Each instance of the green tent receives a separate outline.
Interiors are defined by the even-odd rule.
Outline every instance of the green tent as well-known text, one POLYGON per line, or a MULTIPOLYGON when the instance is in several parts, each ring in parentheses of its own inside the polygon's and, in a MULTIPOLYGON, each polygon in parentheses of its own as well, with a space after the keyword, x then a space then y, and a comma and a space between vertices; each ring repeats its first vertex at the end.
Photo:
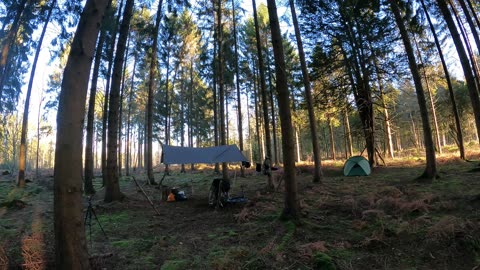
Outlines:
POLYGON ((345 176, 366 176, 370 175, 371 171, 371 169, 368 160, 366 159, 362 156, 352 156, 352 157, 348 159, 345 163, 343 172, 345 176))

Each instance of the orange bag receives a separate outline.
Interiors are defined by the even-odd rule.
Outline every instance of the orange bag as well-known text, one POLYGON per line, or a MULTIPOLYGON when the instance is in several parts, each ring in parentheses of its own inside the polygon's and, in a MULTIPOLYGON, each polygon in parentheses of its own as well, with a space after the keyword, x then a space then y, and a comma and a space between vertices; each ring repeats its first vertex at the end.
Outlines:
POLYGON ((175 195, 171 192, 170 192, 167 198, 167 202, 171 202, 175 201, 175 195))

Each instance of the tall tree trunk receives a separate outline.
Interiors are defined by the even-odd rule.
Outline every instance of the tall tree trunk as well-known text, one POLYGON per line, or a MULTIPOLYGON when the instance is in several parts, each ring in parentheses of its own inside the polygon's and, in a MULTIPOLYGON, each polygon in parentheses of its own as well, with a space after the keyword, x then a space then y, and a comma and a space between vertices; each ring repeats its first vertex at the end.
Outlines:
POLYGON ((415 35, 412 35, 415 46, 417 50, 418 57, 420 64, 422 68, 418 68, 420 73, 420 69, 423 71, 423 75, 425 83, 425 86, 429 97, 430 105, 432 112, 434 126, 435 138, 435 142, 436 148, 440 155, 441 153, 442 155, 442 151, 440 139, 440 132, 438 126, 438 121, 437 121, 435 105, 434 100, 426 72, 425 67, 419 47, 418 43, 416 39, 415 35))
MULTIPOLYGON (((212 86, 213 94, 213 116, 214 124, 213 122, 214 136, 214 142, 216 147, 220 144, 218 130, 219 132, 218 121, 218 99, 217 92, 218 94, 217 87, 218 66, 217 64, 216 57, 218 57, 217 46, 218 43, 216 39, 218 39, 218 32, 216 27, 214 27, 214 32, 215 32, 214 36, 215 38, 213 46, 214 51, 213 56, 213 88, 212 86)), ((219 167, 219 163, 215 163, 215 170, 214 168, 215 173, 219 173, 220 171, 219 167)), ((214 11, 213 15, 215 19, 215 11, 214 11)), ((211 1, 214 5, 215 1, 211 1)), ((215 9, 215 8, 212 9, 215 10, 215 9)))
POLYGON ((353 154, 353 147, 351 131, 350 126, 348 113, 348 109, 346 108, 345 107, 344 114, 344 118, 345 132, 347 147, 348 156, 351 157, 353 154))
POLYGON ((113 70, 112 84, 110 94, 110 98, 108 118, 108 140, 107 171, 107 178, 104 201, 107 202, 122 200, 125 196, 120 191, 118 171, 117 149, 118 131, 119 121, 120 91, 122 75, 122 71, 131 18, 133 13, 134 0, 127 0, 125 6, 122 22, 120 26, 119 35, 116 51, 113 70))
POLYGON ((28 0, 20 0, 22 1, 18 4, 15 16, 10 28, 6 36, 0 46, 1 51, 0 52, 0 112, 2 109, 1 98, 3 93, 4 83, 8 72, 7 71, 9 65, 7 65, 11 56, 10 51, 11 53, 11 47, 15 44, 15 40, 17 36, 18 31, 20 27, 21 22, 20 20, 26 7, 28 0))
POLYGON ((305 54, 303 49, 303 45, 297 19, 296 12, 293 0, 289 0, 293 23, 297 42, 297 46, 299 53, 300 61, 302 69, 303 81, 309 119, 310 132, 312 144, 314 163, 315 168, 313 182, 321 182, 322 178, 321 163, 320 149, 319 148, 317 131, 315 114, 314 109, 309 76, 305 58, 305 54))
MULTIPOLYGON (((255 0, 252 0, 253 12, 255 28, 256 40, 256 45, 258 57, 258 65, 260 77, 260 84, 261 100, 263 115, 265 136, 266 150, 265 159, 270 159, 272 155, 271 142, 270 124, 268 112, 268 106, 266 85, 265 74, 265 65, 263 60, 261 39, 260 37, 258 19, 255 0)), ((268 172, 267 188, 269 190, 273 190, 274 186, 273 183, 272 174, 268 172)))
MULTIPOLYGON (((194 100, 193 91, 194 84, 193 65, 193 59, 191 59, 190 64, 190 76, 189 97, 189 113, 188 120, 189 118, 188 126, 189 130, 188 135, 189 147, 193 147, 193 109, 194 105, 193 98, 194 100)), ((193 172, 195 168, 195 167, 194 163, 191 163, 191 171, 193 172)))
MULTIPOLYGON (((478 12, 475 9, 471 0, 466 0, 468 6, 474 20, 475 20, 477 27, 480 27, 480 20, 476 12, 478 12)), ((479 49, 480 51, 480 48, 479 49)))
POLYGON ((130 138, 131 130, 131 115, 133 98, 135 73, 137 62, 137 56, 135 52, 134 54, 134 62, 133 67, 130 84, 128 103, 127 121, 126 148, 126 165, 125 163, 126 171, 126 175, 130 177, 131 157, 131 142, 130 138))
POLYGON ((296 154, 296 160, 297 162, 301 162, 301 149, 299 137, 299 129, 298 124, 295 128, 294 126, 295 132, 295 136, 296 154))
MULTIPOLYGON (((95 56, 95 60, 91 82, 90 93, 87 116, 86 138, 85 153, 84 178, 84 185, 86 194, 94 194, 95 190, 93 186, 94 173, 93 154, 93 146, 94 126, 95 104, 97 89, 97 85, 99 74, 103 48, 104 42, 105 40, 106 30, 102 29, 97 45, 95 56)), ((112 7, 108 6, 107 10, 112 7)))
POLYGON ((269 13, 270 24, 275 61, 277 84, 277 94, 279 106, 279 113, 281 122, 282 138, 282 144, 284 167, 285 199, 285 203, 282 215, 283 218, 299 219, 299 214, 298 189, 295 172, 295 166, 293 140, 294 140, 290 104, 290 98, 288 89, 287 78, 282 39, 275 0, 267 0, 267 4, 269 13))
POLYGON ((261 142, 260 123, 259 118, 260 120, 260 116, 258 106, 259 103, 258 98, 258 85, 257 70, 255 67, 255 61, 253 61, 253 67, 254 71, 253 74, 253 79, 254 87, 253 85, 254 93, 254 106, 255 124, 255 128, 257 143, 257 154, 258 162, 261 163, 262 161, 262 157, 265 156, 263 150, 263 145, 261 142))
POLYGON ((269 53, 269 52, 268 48, 266 51, 267 63, 268 80, 269 88, 268 86, 269 92, 268 90, 269 97, 270 109, 272 117, 271 116, 272 124, 272 129, 273 145, 272 149, 273 155, 273 164, 278 164, 279 162, 279 158, 277 136, 277 127, 276 114, 274 98, 274 89, 272 76, 272 72, 270 68, 271 64, 269 53))
MULTIPOLYGON (((471 15, 470 14, 470 10, 467 6, 466 2, 463 0, 458 0, 456 1, 460 4, 464 14, 464 16, 468 23, 471 31, 471 34, 473 37, 477 46, 477 49, 480 53, 480 39, 479 35, 477 31, 477 27, 480 27, 480 25, 476 26, 474 21, 471 15)), ((475 12, 472 13, 475 14, 475 12)))
POLYGON ((335 140, 334 137, 333 127, 332 125, 330 115, 327 119, 327 122, 329 130, 330 139, 330 143, 332 158, 334 160, 336 160, 335 140))
MULTIPOLYGON (((36 157, 36 168, 35 179, 38 180, 39 178, 39 157, 40 139, 40 129, 41 115, 41 111, 43 99, 43 91, 41 91, 40 99, 38 107, 37 120, 37 138, 36 157)), ((42 159, 43 161, 45 160, 43 159, 42 159)))
MULTIPOLYGON (((235 58, 235 75, 237 103, 237 108, 238 112, 237 119, 238 128, 239 144, 240 151, 244 152, 243 132, 242 105, 240 87, 239 67, 238 58, 238 45, 237 38, 236 19, 236 15, 235 0, 232 0, 232 9, 233 23, 233 27, 235 58)), ((245 177, 245 168, 241 165, 241 177, 245 177)))
POLYGON ((55 266, 59 269, 90 269, 84 226, 82 198, 82 179, 81 175, 82 165, 82 137, 83 121, 85 110, 85 104, 88 87, 89 74, 102 17, 110 0, 87 0, 78 25, 71 47, 70 53, 64 71, 57 115, 57 128, 54 175, 54 222, 55 244, 55 266))
POLYGON ((400 32, 408 59, 409 65, 411 71, 415 86, 419 106, 421 115, 424 135, 424 139, 426 155, 426 167, 424 172, 420 178, 429 181, 433 180, 437 175, 434 145, 430 125, 424 92, 419 71, 416 62, 413 48, 406 28, 397 3, 396 0, 389 0, 392 12, 393 12, 397 26, 400 32))
MULTIPOLYGON (((107 129, 109 102, 110 91, 112 78, 111 78, 114 59, 114 51, 116 42, 116 38, 118 27, 120 21, 121 13, 123 5, 123 0, 122 0, 118 6, 118 12, 116 17, 114 27, 111 31, 111 35, 107 43, 106 49, 107 53, 107 61, 108 63, 106 79, 106 87, 105 89, 102 125, 102 174, 103 186, 105 186, 107 181, 107 133, 107 129)), ((106 18, 109 19, 114 19, 112 18, 106 18)))
MULTIPOLYGON (((168 123, 169 101, 169 86, 170 88, 169 82, 170 76, 169 78, 170 72, 170 51, 171 50, 167 49, 167 54, 166 73, 166 77, 165 104, 165 111, 166 109, 165 118, 165 123, 164 127, 165 133, 165 145, 169 145, 170 143, 170 135, 168 123)), ((165 164, 165 168, 164 173, 168 175, 169 173, 169 168, 168 164, 165 164)))
POLYGON ((440 43, 433 24, 430 17, 428 10, 425 5, 424 0, 421 0, 422 7, 426 16, 431 31, 434 38, 435 43, 442 65, 447 83, 449 95, 452 106, 452 110, 454 115, 456 130, 457 142, 459 149, 461 159, 466 159, 464 145, 463 132, 461 126, 460 118, 458 112, 457 106, 449 73, 440 43))
MULTIPOLYGON (((218 62, 219 66, 218 71, 219 98, 219 103, 220 125, 220 145, 226 145, 226 138, 225 115, 225 102, 224 79, 223 48, 223 35, 222 12, 222 0, 217 0, 217 13, 218 41, 218 62)), ((223 179, 229 179, 228 170, 228 166, 226 162, 222 162, 222 173, 223 179)))
POLYGON ((470 98, 472 104, 473 112, 475 120, 477 132, 477 136, 480 136, 480 100, 479 93, 469 60, 467 53, 463 45, 460 35, 453 19, 450 11, 445 0, 437 0, 437 3, 448 27, 452 37, 455 46, 460 60, 469 92, 470 98))
POLYGON ((153 173, 153 158, 152 154, 153 150, 153 110, 155 81, 157 66, 158 33, 160 25, 161 16, 162 0, 160 0, 158 4, 155 25, 153 35, 153 40, 150 59, 148 91, 147 112, 147 159, 146 157, 147 162, 146 166, 147 172, 147 176, 150 184, 156 184, 153 173))
POLYGON ((452 1, 453 0, 448 0, 450 5, 452 8, 452 13, 457 23, 458 28, 460 31, 461 35, 463 38, 465 47, 471 63, 471 68, 473 72, 474 78, 480 95, 480 71, 477 63, 476 56, 470 42, 469 34, 465 28, 462 19, 459 14, 456 7, 452 1))
POLYGON ((120 102, 119 112, 118 143, 118 174, 120 178, 122 175, 122 132, 123 124, 122 126, 123 120, 123 103, 125 91, 126 83, 125 84, 126 77, 127 65, 129 52, 130 40, 130 35, 128 35, 127 40, 127 44, 124 59, 122 77, 121 81, 120 102))
POLYGON ((21 188, 24 188, 26 184, 25 179, 26 160, 27 150, 26 139, 27 141, 28 116, 29 114, 30 100, 33 84, 36 68, 38 60, 41 50, 43 41, 46 31, 53 9, 56 4, 56 0, 54 0, 51 5, 40 36, 36 50, 33 62, 28 86, 25 101, 23 117, 22 126, 20 145, 19 162, 19 170, 17 186, 21 188))

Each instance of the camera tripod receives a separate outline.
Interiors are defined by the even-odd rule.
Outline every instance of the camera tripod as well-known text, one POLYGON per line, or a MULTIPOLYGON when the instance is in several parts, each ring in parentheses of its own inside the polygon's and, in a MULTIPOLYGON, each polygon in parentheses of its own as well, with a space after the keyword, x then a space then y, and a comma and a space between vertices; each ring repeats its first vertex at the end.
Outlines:
POLYGON ((85 228, 86 228, 88 224, 89 232, 90 243, 92 243, 92 229, 91 231, 92 223, 92 214, 93 216, 97 222, 103 234, 108 241, 108 238, 98 218, 92 205, 92 199, 94 195, 91 195, 88 200, 88 205, 85 214, 84 222, 85 224, 85 228))

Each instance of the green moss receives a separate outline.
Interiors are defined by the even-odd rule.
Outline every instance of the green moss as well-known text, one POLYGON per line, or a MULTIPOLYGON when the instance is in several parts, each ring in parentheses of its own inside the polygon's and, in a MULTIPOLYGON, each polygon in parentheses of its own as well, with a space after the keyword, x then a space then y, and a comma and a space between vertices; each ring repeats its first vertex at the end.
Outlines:
POLYGON ((336 270, 336 268, 332 258, 326 254, 321 252, 316 252, 313 257, 314 261, 314 269, 321 270, 336 270))
POLYGON ((282 237, 282 241, 280 245, 278 246, 277 250, 282 252, 289 243, 291 241, 296 230, 296 224, 292 221, 287 221, 286 223, 285 221, 286 232, 284 236, 282 237))

